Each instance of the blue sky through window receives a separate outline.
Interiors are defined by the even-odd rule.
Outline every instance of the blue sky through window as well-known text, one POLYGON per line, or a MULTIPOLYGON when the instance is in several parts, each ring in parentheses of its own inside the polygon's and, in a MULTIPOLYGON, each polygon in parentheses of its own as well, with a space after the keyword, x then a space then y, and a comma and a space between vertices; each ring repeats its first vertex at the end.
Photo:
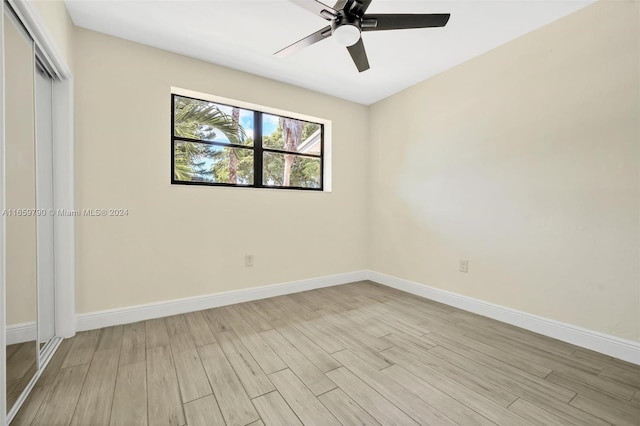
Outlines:
MULTIPOLYGON (((253 115, 253 111, 240 109, 240 124, 245 131, 248 138, 253 138, 254 124, 253 115)), ((263 135, 268 135, 273 133, 277 129, 278 125, 279 117, 267 114, 263 114, 263 135)), ((232 107, 230 106, 215 104, 222 112, 230 116, 232 115, 232 107)), ((218 142, 229 143, 229 139, 223 134, 217 134, 214 140, 218 142)))
MULTIPOLYGON (((254 126, 254 118, 253 111, 249 110, 240 109, 239 119, 240 123, 248 138, 253 138, 254 126)), ((277 130, 280 117, 263 113, 263 120, 262 127, 263 135, 269 135, 277 130)), ((210 170, 215 162, 214 158, 205 158, 201 167, 201 170, 210 170)), ((222 112, 230 116, 232 115, 233 107, 219 104, 215 104, 222 112)), ((230 142, 226 135, 219 133, 213 140, 217 142, 228 143, 230 142)), ((223 151, 224 147, 212 145, 209 148, 212 153, 223 151)))

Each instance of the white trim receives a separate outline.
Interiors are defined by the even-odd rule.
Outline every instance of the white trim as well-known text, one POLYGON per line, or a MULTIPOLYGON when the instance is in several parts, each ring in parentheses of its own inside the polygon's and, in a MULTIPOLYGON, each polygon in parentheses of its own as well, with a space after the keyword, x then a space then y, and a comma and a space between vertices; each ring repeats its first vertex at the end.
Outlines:
MULTIPOLYGON (((0 425, 5 424, 5 413, 7 412, 6 401, 6 338, 5 325, 6 319, 5 298, 6 290, 5 286, 6 278, 6 267, 5 248, 6 238, 5 227, 6 217, 3 215, 0 219, 0 307, 2 311, 0 314, 0 425)), ((4 76, 5 72, 4 68, 4 1, 0 5, 0 15, 2 15, 2 19, 0 19, 0 210, 4 210, 6 205, 5 200, 6 191, 5 188, 5 139, 4 112, 5 108, 4 83, 4 76)))
MULTIPOLYGON (((75 210, 74 113, 74 83, 73 76, 61 81, 53 81, 53 143, 54 203, 55 209, 75 210)), ((54 242, 55 304, 55 335, 62 337, 72 337, 75 333, 75 216, 54 216, 54 242)))
POLYGON ((406 280, 373 271, 358 271, 348 273, 252 288, 127 307, 83 314, 76 316, 76 327, 78 332, 174 315, 294 293, 355 282, 368 279, 377 283, 491 318, 582 347, 589 349, 640 365, 640 343, 624 339, 498 305, 406 280))
POLYGON ((584 328, 524 312, 454 293, 373 271, 368 271, 367 278, 377 283, 419 296, 436 301, 522 328, 550 337, 611 356, 629 362, 640 365, 640 343, 620 338, 584 328))
POLYGON ((316 278, 225 292, 161 302, 147 304, 77 315, 76 320, 76 327, 78 331, 83 331, 163 317, 245 302, 321 288, 350 283, 365 280, 367 276, 367 271, 355 271, 357 272, 346 273, 316 278))
POLYGON ((36 340, 37 334, 36 321, 11 325, 6 326, 6 344, 9 345, 27 342, 36 340))

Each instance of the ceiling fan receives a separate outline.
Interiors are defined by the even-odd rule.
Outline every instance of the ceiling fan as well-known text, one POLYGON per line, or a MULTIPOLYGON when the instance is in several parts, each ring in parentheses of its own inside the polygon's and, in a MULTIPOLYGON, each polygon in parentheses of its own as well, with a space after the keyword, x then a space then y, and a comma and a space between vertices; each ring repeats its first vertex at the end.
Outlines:
POLYGON ((372 0, 338 0, 334 7, 328 6, 317 0, 291 0, 296 4, 330 22, 330 25, 310 35, 275 53, 279 57, 284 57, 320 41, 332 36, 337 43, 347 48, 359 72, 363 72, 370 68, 364 45, 361 36, 361 32, 404 29, 439 27, 446 26, 451 14, 365 14, 372 0))

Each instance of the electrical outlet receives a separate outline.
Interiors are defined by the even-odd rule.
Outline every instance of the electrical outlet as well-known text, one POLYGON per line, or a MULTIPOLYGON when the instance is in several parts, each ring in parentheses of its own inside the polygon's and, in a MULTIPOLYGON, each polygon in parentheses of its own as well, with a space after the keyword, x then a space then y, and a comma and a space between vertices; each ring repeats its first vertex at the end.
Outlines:
POLYGON ((250 267, 253 266, 254 262, 254 256, 250 254, 249 255, 245 255, 245 265, 246 267, 250 267))
POLYGON ((468 260, 466 259, 461 259, 460 262, 459 267, 459 271, 464 273, 468 273, 468 260))

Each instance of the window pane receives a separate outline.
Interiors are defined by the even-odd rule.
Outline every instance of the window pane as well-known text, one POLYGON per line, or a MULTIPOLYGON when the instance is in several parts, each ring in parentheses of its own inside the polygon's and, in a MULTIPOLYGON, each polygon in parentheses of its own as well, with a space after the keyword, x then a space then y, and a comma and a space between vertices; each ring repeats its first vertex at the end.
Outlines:
POLYGON ((174 101, 174 136, 225 143, 248 145, 253 145, 253 111, 205 101, 175 96, 174 101))
POLYGON ((252 149, 236 148, 218 146, 201 143, 174 141, 174 177, 175 181, 192 182, 225 183, 244 185, 253 185, 254 162, 252 149))
POLYGON ((277 186, 312 188, 321 188, 321 163, 319 158, 313 158, 290 154, 284 154, 269 152, 265 152, 263 158, 263 184, 266 186, 277 186))
POLYGON ((321 127, 319 124, 267 114, 263 114, 262 132, 263 134, 263 147, 273 149, 314 154, 321 154, 321 127))

